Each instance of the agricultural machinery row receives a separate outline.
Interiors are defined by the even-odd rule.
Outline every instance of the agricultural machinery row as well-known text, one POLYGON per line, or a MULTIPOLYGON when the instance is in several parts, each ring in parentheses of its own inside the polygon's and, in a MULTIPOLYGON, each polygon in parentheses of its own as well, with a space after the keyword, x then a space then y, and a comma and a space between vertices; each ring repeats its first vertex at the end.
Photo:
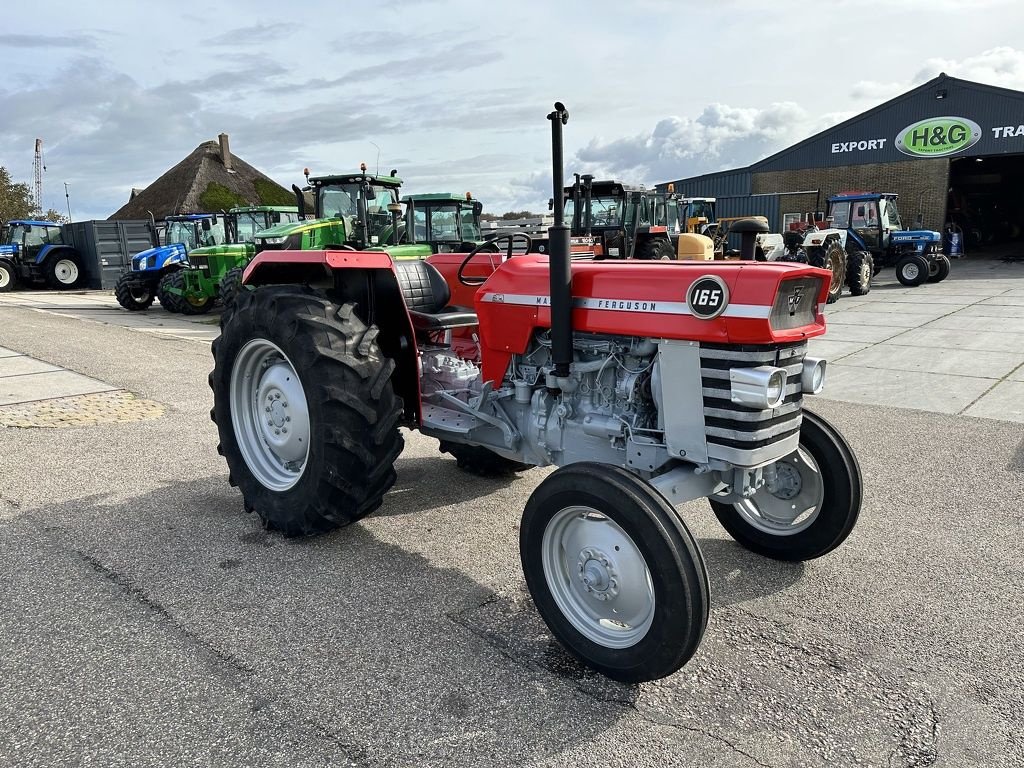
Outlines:
MULTIPOLYGON (((824 309, 833 273, 809 264, 672 258, 665 247, 647 242, 672 238, 656 219, 657 200, 638 189, 610 190, 628 204, 613 212, 583 179, 567 188, 563 180, 562 132, 569 112, 558 102, 550 115, 554 222, 543 245, 518 232, 476 243, 472 209, 458 222, 435 210, 441 198, 407 199, 404 233, 396 178, 358 174, 317 178, 297 194, 298 220, 259 233, 239 291, 226 306, 213 350, 213 417, 232 483, 265 526, 289 536, 315 535, 357 521, 380 507, 396 478, 395 463, 403 449, 402 426, 435 438, 463 469, 484 473, 514 473, 545 466, 557 467, 534 490, 521 517, 519 543, 523 572, 536 608, 554 636, 583 663, 617 680, 639 682, 671 675, 691 658, 701 643, 710 610, 710 586, 700 547, 675 507, 705 497, 713 513, 737 543, 762 556, 797 562, 823 556, 842 544, 856 524, 862 497, 861 473, 849 443, 826 420, 804 409, 804 399, 823 390, 826 362, 807 355, 807 341, 825 332, 824 309)), ((675 255, 702 242, 681 227, 675 238, 675 255)))

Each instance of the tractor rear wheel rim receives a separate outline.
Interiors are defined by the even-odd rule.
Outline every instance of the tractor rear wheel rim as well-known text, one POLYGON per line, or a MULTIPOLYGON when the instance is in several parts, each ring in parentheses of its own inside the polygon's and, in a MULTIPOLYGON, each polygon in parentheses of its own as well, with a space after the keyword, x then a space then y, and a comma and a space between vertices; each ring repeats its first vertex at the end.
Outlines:
POLYGON ((302 384, 292 363, 279 347, 265 339, 257 338, 249 341, 238 352, 231 372, 229 392, 232 421, 237 443, 249 470, 264 487, 279 492, 292 488, 301 478, 309 456, 310 436, 310 422, 308 406, 302 384))
POLYGON ((810 453, 800 446, 795 452, 777 462, 775 488, 770 490, 766 484, 758 489, 752 497, 743 499, 735 504, 735 508, 746 521, 755 528, 771 535, 784 536, 793 535, 808 528, 818 517, 824 501, 824 482, 818 463, 810 453))
POLYGON ((5 288, 10 284, 11 280, 11 276, 9 270, 4 266, 0 266, 0 288, 5 288))
POLYGON ((650 571, 640 550, 629 535, 614 521, 591 507, 571 506, 557 512, 545 528, 542 541, 542 562, 544 575, 552 597, 565 618, 588 640, 604 647, 615 649, 631 647, 641 640, 651 627, 655 612, 655 595, 650 571))
POLYGON ((66 285, 70 285, 77 281, 79 274, 79 270, 77 265, 74 261, 67 259, 61 259, 54 265, 54 275, 59 282, 66 285))

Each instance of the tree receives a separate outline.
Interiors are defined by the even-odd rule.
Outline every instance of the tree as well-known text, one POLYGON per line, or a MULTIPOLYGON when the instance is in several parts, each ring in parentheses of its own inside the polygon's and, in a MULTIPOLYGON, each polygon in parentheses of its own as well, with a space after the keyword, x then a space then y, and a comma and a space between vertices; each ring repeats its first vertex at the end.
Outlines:
POLYGON ((0 220, 5 221, 16 219, 32 218, 36 211, 31 189, 28 184, 13 182, 9 173, 6 168, 0 165, 0 220))
POLYGON ((6 168, 0 165, 0 221, 9 221, 15 219, 35 219, 63 223, 67 222, 67 217, 52 209, 48 209, 44 214, 35 204, 31 188, 28 184, 13 182, 9 173, 6 168))

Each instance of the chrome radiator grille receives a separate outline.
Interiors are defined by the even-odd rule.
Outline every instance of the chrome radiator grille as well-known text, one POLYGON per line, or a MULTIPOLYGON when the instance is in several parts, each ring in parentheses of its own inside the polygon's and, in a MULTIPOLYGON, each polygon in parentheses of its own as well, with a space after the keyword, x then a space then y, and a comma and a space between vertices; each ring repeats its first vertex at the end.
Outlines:
POLYGON ((786 455, 796 448, 799 436, 802 408, 801 373, 807 346, 805 341, 792 344, 764 346, 702 344, 700 350, 703 405, 708 456, 744 466, 754 465, 786 455), (779 408, 760 410, 731 402, 729 372, 731 368, 756 367, 766 365, 781 368, 788 373, 783 404, 779 408))

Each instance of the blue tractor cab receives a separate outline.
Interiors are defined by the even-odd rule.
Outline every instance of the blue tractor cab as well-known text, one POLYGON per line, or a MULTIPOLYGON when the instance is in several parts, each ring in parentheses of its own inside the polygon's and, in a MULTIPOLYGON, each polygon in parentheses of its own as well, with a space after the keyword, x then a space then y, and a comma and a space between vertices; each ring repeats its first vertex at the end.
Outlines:
POLYGON ((872 255, 875 273, 886 267, 895 267, 898 280, 904 285, 915 286, 925 282, 938 282, 949 276, 950 261, 941 251, 942 239, 940 233, 927 230, 905 230, 897 206, 897 193, 862 193, 842 193, 828 198, 828 217, 831 227, 846 231, 846 252, 866 251, 872 255))
POLYGON ((64 242, 62 226, 52 221, 32 220, 10 220, 4 226, 0 243, 0 291, 12 290, 19 281, 30 282, 44 281, 53 289, 67 289, 77 287, 84 277, 83 267, 80 256, 72 246, 64 242))
POLYGON ((165 275, 188 266, 188 252, 197 248, 225 244, 224 219, 214 214, 171 215, 165 219, 166 227, 164 231, 161 244, 136 254, 131 260, 130 275, 131 293, 140 297, 158 295, 157 290, 160 281, 165 275))

